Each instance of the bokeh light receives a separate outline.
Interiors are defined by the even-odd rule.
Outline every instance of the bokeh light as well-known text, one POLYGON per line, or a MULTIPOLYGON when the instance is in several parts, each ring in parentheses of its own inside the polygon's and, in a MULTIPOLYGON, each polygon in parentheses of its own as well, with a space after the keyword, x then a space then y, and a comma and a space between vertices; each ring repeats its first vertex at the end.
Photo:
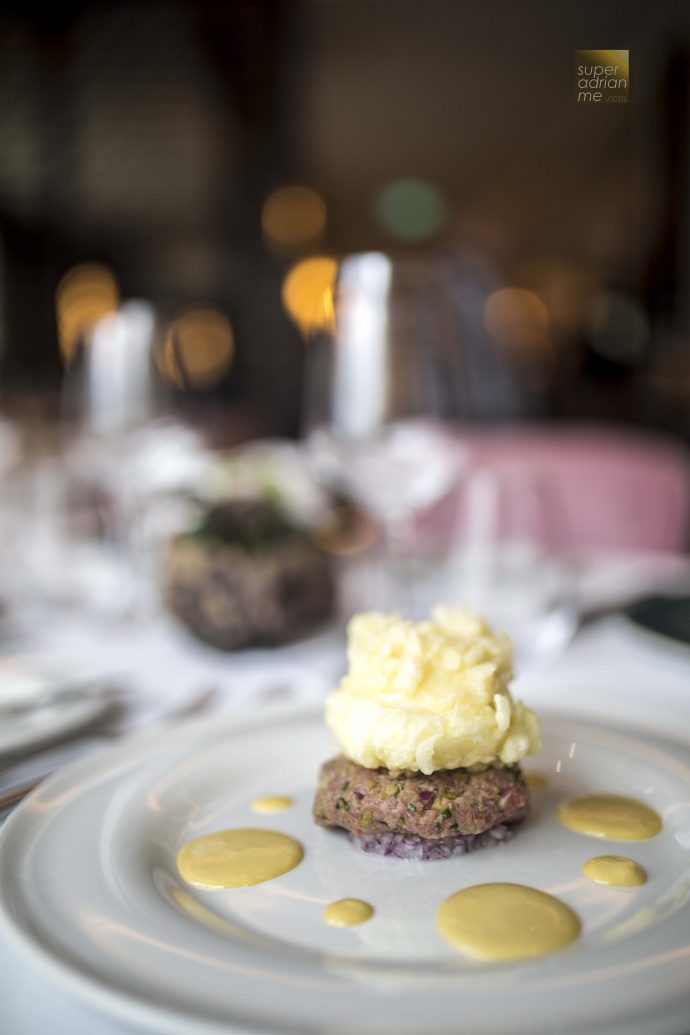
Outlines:
POLYGON ((378 194, 374 201, 374 213, 378 222, 392 237, 404 242, 418 242, 432 237, 439 233, 447 221, 449 213, 448 205, 441 191, 433 184, 423 180, 410 178, 399 180, 388 185, 378 194))
POLYGON ((649 322, 641 305, 633 296, 621 291, 607 291, 598 293, 592 300, 589 322, 589 334, 591 349, 606 359, 626 365, 637 365, 645 356, 650 336, 649 322))
POLYGON ((101 320, 117 311, 119 303, 118 287, 112 271, 102 264, 86 263, 71 268, 61 279, 55 292, 56 317, 60 352, 65 364, 70 364, 81 343, 86 339, 101 320))
POLYGON ((234 339, 230 321, 220 310, 210 307, 198 307, 185 310, 172 320, 155 350, 156 365, 164 379, 177 388, 199 388, 208 387, 220 380, 230 368, 234 352, 234 339))
POLYGON ((323 256, 316 256, 304 260, 293 266, 285 278, 282 289, 282 299, 284 307, 293 320, 306 336, 318 330, 334 330, 334 290, 337 273, 337 263, 335 259, 323 256))
POLYGON ((528 353, 540 350, 548 345, 549 317, 547 307, 541 298, 531 291, 517 288, 503 288, 492 293, 486 301, 484 315, 486 329, 493 339, 501 346, 519 353, 528 353))
POLYGON ((274 248, 286 250, 305 246, 318 240, 325 231, 327 214, 326 204, 319 194, 311 188, 301 185, 285 185, 273 191, 266 200, 262 208, 261 221, 264 238, 274 248))
POLYGON ((563 338, 579 335, 582 329, 583 315, 589 312, 592 295, 598 291, 598 283, 593 272, 584 266, 558 259, 551 258, 530 260, 520 263, 518 279, 524 283, 529 284, 548 309, 550 333, 555 337, 563 338))

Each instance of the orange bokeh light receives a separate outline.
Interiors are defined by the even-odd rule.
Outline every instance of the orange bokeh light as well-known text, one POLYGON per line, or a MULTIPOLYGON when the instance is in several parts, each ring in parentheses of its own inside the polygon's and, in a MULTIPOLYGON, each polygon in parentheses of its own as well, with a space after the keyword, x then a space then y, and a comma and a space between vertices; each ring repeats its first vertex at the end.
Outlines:
POLYGON ((519 352, 529 352, 540 349, 548 344, 549 318, 547 307, 541 298, 531 291, 517 288, 504 288, 493 292, 488 298, 485 304, 484 317, 486 329, 494 340, 503 347, 519 352))
POLYGON ((317 256, 299 262, 289 271, 284 281, 282 291, 282 301, 289 315, 306 336, 320 329, 332 330, 334 326, 334 290, 338 267, 335 259, 322 256, 317 256))
POLYGON ((157 367, 164 379, 178 388, 208 387, 221 379, 231 366, 234 353, 234 338, 230 321, 220 310, 210 307, 195 307, 178 314, 170 323, 154 354, 157 367))
POLYGON ((117 311, 119 304, 119 294, 117 284, 112 271, 102 264, 86 263, 74 267, 63 276, 58 285, 55 296, 58 337, 61 356, 67 365, 72 361, 80 345, 103 318, 117 311))
POLYGON ((298 248, 315 241, 323 234, 326 224, 326 204, 319 194, 310 187, 295 184, 280 187, 269 195, 262 208, 261 220, 264 237, 270 245, 279 249, 298 248))

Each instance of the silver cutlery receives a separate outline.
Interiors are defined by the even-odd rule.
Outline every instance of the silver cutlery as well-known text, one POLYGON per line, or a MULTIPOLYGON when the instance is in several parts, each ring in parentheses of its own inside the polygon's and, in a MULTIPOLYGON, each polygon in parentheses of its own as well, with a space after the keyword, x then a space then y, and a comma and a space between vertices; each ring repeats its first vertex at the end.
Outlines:
MULTIPOLYGON (((10 781, 10 785, 0 792, 0 822, 7 817, 8 812, 42 782, 61 767, 129 732, 125 718, 105 723, 65 742, 32 753, 26 756, 13 758, 0 768, 0 776, 10 781), (12 774, 16 775, 18 783, 11 783, 12 774), (31 768, 38 770, 29 775, 31 768)), ((205 710, 220 691, 218 685, 207 685, 202 688, 190 699, 170 709, 153 722, 149 730, 165 729, 205 710)))
POLYGON ((17 786, 6 792, 0 793, 0 821, 5 818, 4 814, 17 804, 45 779, 45 775, 38 778, 28 781, 17 786))
POLYGON ((25 701, 17 701, 4 704, 0 704, 0 720, 19 717, 42 709, 76 701, 80 701, 92 696, 96 693, 99 698, 117 698, 121 693, 121 689, 112 681, 105 682, 92 680, 78 682, 70 682, 51 686, 39 694, 30 697, 25 701))

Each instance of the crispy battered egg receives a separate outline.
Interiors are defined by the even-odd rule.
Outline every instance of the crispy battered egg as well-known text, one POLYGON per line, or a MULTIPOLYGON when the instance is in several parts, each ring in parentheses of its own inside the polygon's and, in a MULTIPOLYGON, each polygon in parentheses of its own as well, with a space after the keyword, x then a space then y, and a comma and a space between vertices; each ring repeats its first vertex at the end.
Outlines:
POLYGON ((437 606, 431 619, 417 624, 397 616, 371 612, 354 616, 348 627, 348 673, 326 701, 326 721, 347 757, 367 768, 381 767, 430 774, 437 770, 499 763, 513 764, 541 747, 540 724, 532 711, 512 699, 507 685, 512 675, 512 644, 506 633, 493 633, 480 617, 466 610, 437 606))

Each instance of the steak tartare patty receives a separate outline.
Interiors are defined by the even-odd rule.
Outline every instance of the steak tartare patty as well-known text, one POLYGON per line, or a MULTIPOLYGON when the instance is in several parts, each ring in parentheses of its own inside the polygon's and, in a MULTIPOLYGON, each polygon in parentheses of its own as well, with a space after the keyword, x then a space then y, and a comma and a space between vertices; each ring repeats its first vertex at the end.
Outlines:
POLYGON ((475 772, 464 769, 440 770, 432 774, 396 774, 384 769, 367 769, 340 756, 325 763, 321 769, 313 810, 315 821, 322 826, 341 827, 348 831, 365 851, 419 858, 444 857, 505 839, 509 832, 505 826, 523 820, 528 811, 528 791, 519 766, 491 767, 475 772), (440 852, 397 851, 403 839, 408 849, 414 849, 416 842, 438 848, 440 852), (481 837, 490 831, 497 836, 481 837))

